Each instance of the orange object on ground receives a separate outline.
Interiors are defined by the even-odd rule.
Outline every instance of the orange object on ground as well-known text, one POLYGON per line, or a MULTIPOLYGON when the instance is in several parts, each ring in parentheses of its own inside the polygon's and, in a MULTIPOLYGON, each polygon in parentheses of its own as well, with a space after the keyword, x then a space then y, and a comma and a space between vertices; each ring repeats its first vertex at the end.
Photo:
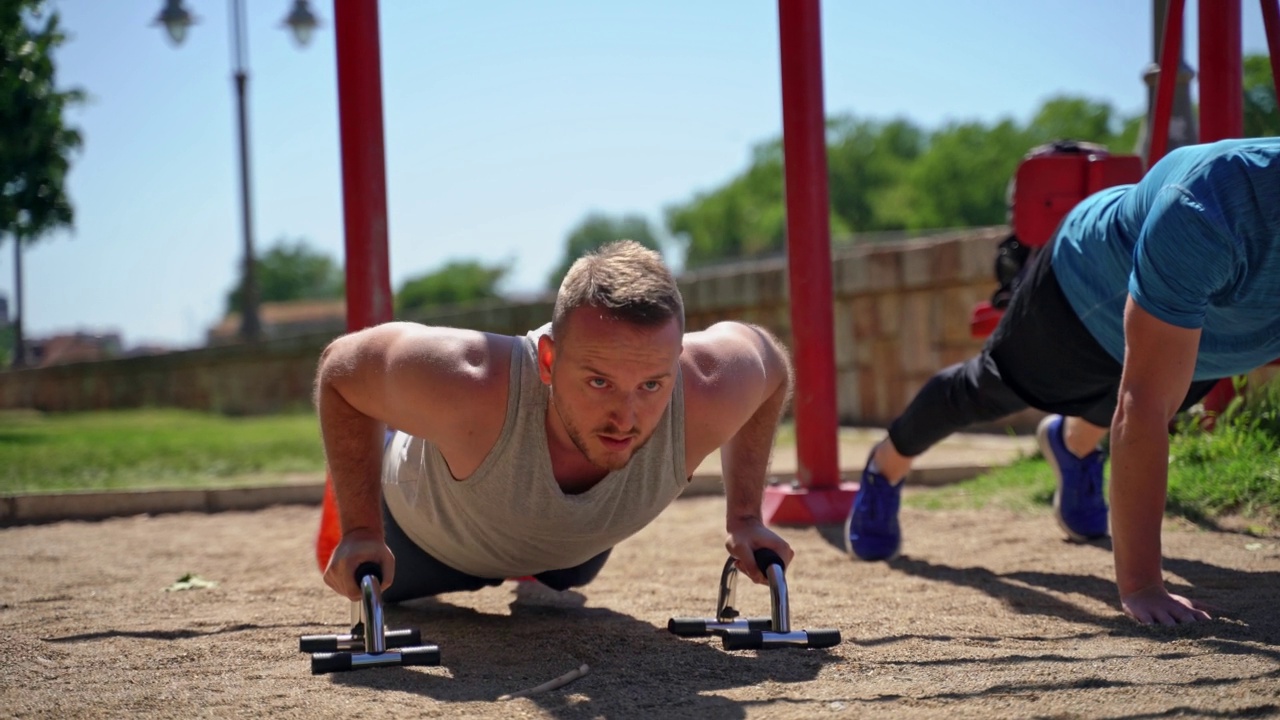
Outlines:
POLYGON ((321 519, 316 541, 316 557, 319 569, 323 572, 327 567, 330 558, 341 539, 341 529, 338 514, 338 510, 331 477, 326 470, 321 519))

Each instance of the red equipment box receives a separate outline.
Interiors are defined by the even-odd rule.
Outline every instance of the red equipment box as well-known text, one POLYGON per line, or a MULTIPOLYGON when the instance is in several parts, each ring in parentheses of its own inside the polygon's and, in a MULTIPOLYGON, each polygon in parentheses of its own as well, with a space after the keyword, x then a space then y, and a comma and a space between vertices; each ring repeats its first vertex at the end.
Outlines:
MULTIPOLYGON (((1067 213, 1087 196, 1108 187, 1139 182, 1144 172, 1141 158, 1133 155, 1113 155, 1099 147, 1066 145, 1055 145, 1052 149, 1041 154, 1034 152, 1018 165, 1013 182, 1011 216, 1012 229, 1020 243, 1033 249, 1045 246, 1067 213)), ((976 305, 971 315, 970 328, 973 338, 988 337, 1004 312, 985 301, 976 305)))

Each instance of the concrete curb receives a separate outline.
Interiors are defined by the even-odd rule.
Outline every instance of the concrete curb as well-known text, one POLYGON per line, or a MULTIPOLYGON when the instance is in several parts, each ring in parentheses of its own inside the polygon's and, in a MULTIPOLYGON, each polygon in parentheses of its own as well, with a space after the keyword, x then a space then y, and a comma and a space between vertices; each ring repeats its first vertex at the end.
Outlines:
MULTIPOLYGON (((990 470, 992 466, 984 465, 940 465, 912 469, 906 480, 909 486, 918 487, 937 487, 970 479, 990 470)), ((724 490, 721 475, 695 475, 681 497, 690 497, 723 494, 724 490)), ((860 480, 861 470, 853 471, 847 468, 841 471, 840 482, 856 482, 860 480)), ((770 484, 786 484, 795 480, 794 474, 773 474, 768 479, 770 484)))
POLYGON ((184 512, 203 512, 208 513, 237 510, 255 510, 282 504, 320 504, 323 494, 324 484, 291 484, 285 485, 208 489, 101 492, 76 492, 37 494, 17 494, 0 497, 0 526, 48 523, 69 520, 94 520, 143 514, 158 514, 184 512))
MULTIPOLYGON (((72 520, 87 521, 119 517, 186 512, 214 513, 228 511, 251 511, 277 505, 319 505, 323 499, 324 483, 306 483, 264 486, 206 489, 13 494, 0 496, 0 527, 49 523, 72 520)), ((906 481, 913 486, 937 486, 969 479, 990 469, 979 464, 914 468, 906 481)), ((717 474, 696 474, 681 497, 692 497, 723 494, 723 479, 717 474)), ((774 474, 769 482, 788 483, 795 479, 792 474, 774 474)), ((857 481, 860 473, 842 470, 841 481, 857 481)))

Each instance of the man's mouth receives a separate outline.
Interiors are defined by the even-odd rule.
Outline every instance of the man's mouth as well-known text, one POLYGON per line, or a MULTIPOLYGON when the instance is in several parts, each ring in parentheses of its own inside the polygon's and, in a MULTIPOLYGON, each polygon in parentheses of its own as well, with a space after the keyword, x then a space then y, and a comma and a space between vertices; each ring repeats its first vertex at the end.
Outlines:
POLYGON ((607 450, 614 452, 624 451, 630 447, 635 440, 635 436, 631 435, 612 435, 600 434, 598 436, 601 442, 607 450))

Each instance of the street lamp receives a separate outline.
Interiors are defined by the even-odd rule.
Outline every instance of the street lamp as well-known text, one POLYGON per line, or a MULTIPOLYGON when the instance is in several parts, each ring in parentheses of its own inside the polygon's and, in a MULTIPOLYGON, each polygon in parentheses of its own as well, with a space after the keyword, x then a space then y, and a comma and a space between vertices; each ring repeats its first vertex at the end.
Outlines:
POLYGON ((291 30, 298 45, 303 48, 308 44, 314 31, 319 26, 319 21, 310 8, 307 0, 295 0, 293 7, 282 23, 291 30))
POLYGON ((165 6, 157 17, 155 22, 164 26, 171 40, 175 46, 180 45, 185 39, 189 27, 194 23, 194 19, 182 4, 182 0, 166 0, 165 6))
MULTIPOLYGON (((261 328, 253 246, 251 213, 247 117, 246 110, 247 64, 247 42, 245 36, 243 0, 230 0, 231 21, 230 25, 234 67, 233 78, 236 91, 241 189, 242 229, 244 259, 241 292, 241 337, 247 341, 255 341, 261 338, 261 328)), ((181 45, 195 19, 184 5, 183 0, 167 0, 154 22, 163 26, 175 46, 181 45)), ((291 30, 299 47, 307 45, 319 23, 306 0, 294 0, 293 7, 282 23, 291 30)))

